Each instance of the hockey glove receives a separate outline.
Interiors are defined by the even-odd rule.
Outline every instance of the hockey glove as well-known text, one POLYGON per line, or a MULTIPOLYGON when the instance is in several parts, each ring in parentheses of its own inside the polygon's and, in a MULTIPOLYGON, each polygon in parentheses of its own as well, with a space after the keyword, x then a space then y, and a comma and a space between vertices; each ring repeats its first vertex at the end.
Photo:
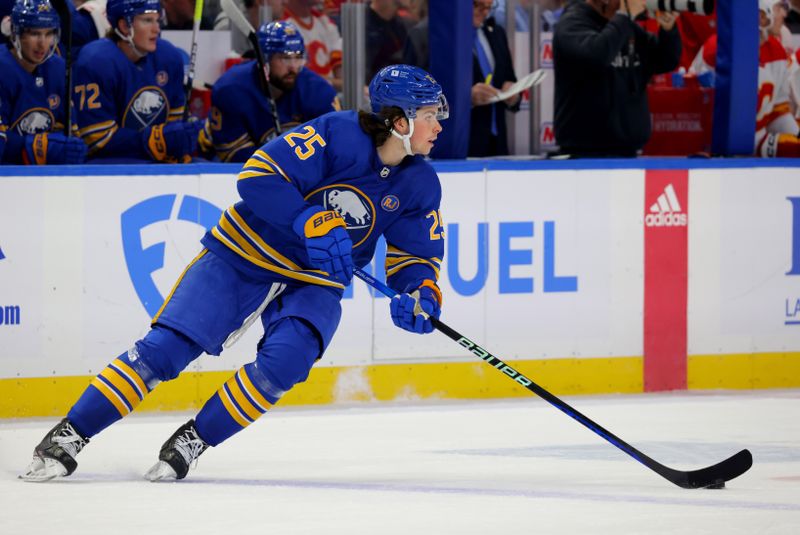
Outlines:
POLYGON ((346 229, 346 224, 340 214, 334 210, 326 210, 319 206, 312 206, 301 213, 294 221, 293 228, 298 235, 305 240, 305 244, 310 263, 313 267, 324 271, 345 285, 349 284, 353 276, 352 242, 346 229))
POLYGON ((420 287, 410 293, 397 294, 390 302, 390 310, 392 319, 395 325, 408 331, 420 334, 431 333, 434 328, 430 317, 439 318, 441 311, 441 293, 435 282, 431 280, 425 280, 420 287))
POLYGON ((203 122, 187 122, 177 121, 149 127, 142 132, 144 144, 148 153, 153 160, 161 162, 183 162, 190 161, 192 154, 197 150, 198 136, 199 132, 202 128, 203 122))
POLYGON ((80 137, 68 137, 58 132, 49 132, 25 136, 25 145, 23 153, 23 162, 29 165, 62 164, 80 164, 86 161, 87 147, 80 137))

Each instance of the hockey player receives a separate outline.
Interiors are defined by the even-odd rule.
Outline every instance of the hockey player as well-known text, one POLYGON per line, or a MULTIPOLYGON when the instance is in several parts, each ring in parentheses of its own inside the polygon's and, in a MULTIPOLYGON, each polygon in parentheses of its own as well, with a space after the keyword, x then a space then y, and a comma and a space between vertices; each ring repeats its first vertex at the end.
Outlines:
POLYGON ((259 71, 258 62, 253 61, 235 66, 223 75, 215 84, 212 90, 212 105, 200 141, 206 151, 212 146, 221 161, 228 162, 245 162, 256 149, 275 135, 275 126, 269 101, 262 87, 264 75, 269 79, 270 93, 276 104, 282 131, 286 131, 297 125, 328 112, 340 109, 335 89, 323 78, 305 67, 305 49, 302 37, 294 24, 284 21, 263 24, 257 32, 259 44, 268 64, 263 75, 259 71))
POLYGON ((769 33, 773 25, 772 12, 776 0, 759 0, 760 20, 760 36, 758 90, 758 109, 756 119, 756 144, 755 155, 765 157, 800 157, 800 140, 798 136, 800 128, 792 113, 790 105, 790 94, 791 82, 789 76, 790 63, 788 54, 778 38, 769 33))
POLYGON ((172 44, 159 38, 159 21, 161 8, 159 0, 109 0, 107 4, 107 17, 112 27, 107 37, 87 44, 82 50, 74 66, 75 94, 78 121, 81 126, 80 134, 88 146, 90 157, 165 162, 189 161, 196 148, 198 132, 203 123, 181 122, 185 100, 183 85, 183 63, 180 53, 172 44))
POLYGON ((435 171, 422 157, 430 152, 449 110, 440 86, 425 70, 405 65, 393 65, 382 69, 369 84, 372 113, 349 111, 325 114, 269 142, 254 153, 239 173, 237 185, 241 200, 226 210, 217 225, 201 239, 205 249, 190 263, 154 318, 148 334, 102 370, 64 418, 36 445, 33 461, 23 479, 38 481, 71 474, 77 466, 75 458, 92 437, 133 410, 159 382, 173 379, 204 351, 216 356, 254 321, 261 320, 265 332, 257 347, 254 361, 241 367, 204 405, 196 417, 180 427, 162 446, 157 464, 146 473, 148 480, 184 479, 192 462, 210 446, 216 446, 260 417, 297 383, 305 380, 314 362, 323 355, 339 323, 343 290, 350 282, 354 268, 369 264, 381 234, 387 241, 386 282, 401 294, 390 301, 390 315, 397 326, 419 334, 433 331, 430 316, 439 317, 442 296, 436 283, 444 251, 443 228, 439 210, 441 187, 435 171))
POLYGON ((13 164, 80 164, 86 159, 86 146, 80 138, 67 136, 63 133, 66 108, 69 104, 69 99, 65 98, 65 62, 54 54, 59 38, 59 17, 48 0, 17 0, 12 9, 10 42, 0 48, 0 117, 0 124, 7 125, 5 145, 1 162, 13 164))

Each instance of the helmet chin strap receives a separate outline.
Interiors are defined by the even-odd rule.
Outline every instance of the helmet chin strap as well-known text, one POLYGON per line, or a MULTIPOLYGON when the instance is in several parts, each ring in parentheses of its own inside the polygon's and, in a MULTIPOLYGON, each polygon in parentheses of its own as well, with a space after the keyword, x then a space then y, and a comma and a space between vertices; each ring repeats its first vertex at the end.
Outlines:
POLYGON ((44 63, 54 54, 57 44, 57 39, 51 47, 49 52, 44 58, 41 62, 36 62, 24 56, 22 52, 21 42, 18 35, 14 35, 12 39, 12 43, 15 49, 18 58, 31 64, 36 65, 40 65, 44 63))
POLYGON ((118 28, 114 28, 114 31, 118 37, 119 37, 128 44, 135 55, 140 59, 146 56, 148 52, 141 52, 136 46, 133 41, 134 35, 134 30, 132 20, 127 23, 130 30, 130 34, 131 35, 127 36, 120 32, 118 28))
POLYGON ((402 141, 404 149, 407 155, 414 156, 413 152, 411 148, 410 139, 413 134, 414 130, 414 121, 410 119, 408 120, 409 128, 409 133, 405 135, 400 134, 392 127, 390 131, 391 134, 402 141))

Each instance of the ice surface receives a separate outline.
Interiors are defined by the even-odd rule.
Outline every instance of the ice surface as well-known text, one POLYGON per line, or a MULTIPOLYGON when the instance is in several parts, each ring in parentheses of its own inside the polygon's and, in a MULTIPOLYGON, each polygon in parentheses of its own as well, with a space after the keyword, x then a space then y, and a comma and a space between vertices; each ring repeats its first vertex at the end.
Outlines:
POLYGON ((674 486, 535 396, 518 400, 401 405, 372 404, 322 409, 276 408, 240 434, 204 454, 186 480, 172 483, 149 483, 141 477, 155 461, 160 444, 191 414, 132 415, 93 439, 78 458, 79 468, 70 478, 42 484, 26 483, 15 478, 28 464, 33 447, 58 419, 0 421, 0 534, 162 534, 433 534, 796 534, 800 533, 800 391, 794 390, 735 393, 693 393, 569 398, 568 402, 611 431, 660 462, 681 470, 711 465, 747 446, 754 455, 754 468, 722 490, 685 490, 674 486))

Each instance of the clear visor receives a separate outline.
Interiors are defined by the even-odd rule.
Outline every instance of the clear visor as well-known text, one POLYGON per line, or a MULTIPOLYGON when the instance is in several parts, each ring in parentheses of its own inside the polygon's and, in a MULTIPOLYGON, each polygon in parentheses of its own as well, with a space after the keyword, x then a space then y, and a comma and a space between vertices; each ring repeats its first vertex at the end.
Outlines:
POLYGON ((442 92, 439 97, 437 107, 436 118, 441 121, 449 118, 449 106, 446 97, 442 92))

